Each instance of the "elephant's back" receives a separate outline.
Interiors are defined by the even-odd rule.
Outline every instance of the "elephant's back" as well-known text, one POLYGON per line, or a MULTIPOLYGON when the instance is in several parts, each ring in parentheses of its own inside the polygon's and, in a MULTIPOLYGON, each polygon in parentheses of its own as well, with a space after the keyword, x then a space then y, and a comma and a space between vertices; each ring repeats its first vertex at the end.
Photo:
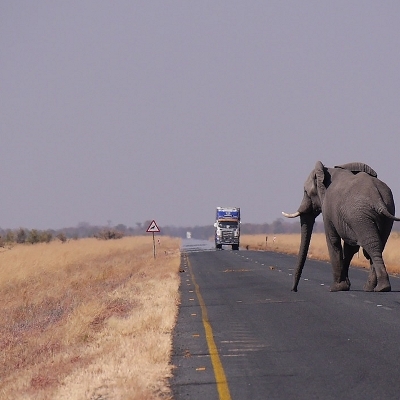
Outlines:
POLYGON ((340 209, 341 208, 348 210, 357 210, 362 213, 365 212, 370 213, 370 209, 376 209, 376 206, 384 204, 390 213, 394 215, 395 211, 393 196, 389 187, 381 180, 366 173, 360 172, 355 174, 351 173, 346 174, 346 179, 338 179, 332 182, 329 188, 331 194, 328 196, 330 201, 341 203, 340 209))
POLYGON ((389 212, 393 215, 395 214, 395 206, 393 196, 391 190, 386 183, 375 177, 373 177, 363 172, 361 172, 354 175, 353 179, 352 190, 356 198, 364 197, 372 207, 376 207, 384 204, 389 212))

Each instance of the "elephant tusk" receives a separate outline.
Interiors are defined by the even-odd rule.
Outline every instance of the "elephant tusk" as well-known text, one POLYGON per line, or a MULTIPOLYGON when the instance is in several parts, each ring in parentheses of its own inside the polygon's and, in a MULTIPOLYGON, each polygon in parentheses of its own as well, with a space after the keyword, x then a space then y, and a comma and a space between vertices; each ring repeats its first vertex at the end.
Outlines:
POLYGON ((300 212, 297 211, 296 213, 290 214, 283 212, 282 211, 283 216, 287 217, 288 218, 295 218, 299 216, 300 216, 300 212))

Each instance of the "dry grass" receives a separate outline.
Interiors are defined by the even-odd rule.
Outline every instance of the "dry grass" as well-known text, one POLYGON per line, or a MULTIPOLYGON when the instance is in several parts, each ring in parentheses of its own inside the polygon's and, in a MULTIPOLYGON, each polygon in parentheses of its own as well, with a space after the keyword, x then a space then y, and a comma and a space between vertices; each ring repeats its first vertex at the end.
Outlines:
POLYGON ((171 348, 171 335, 177 311, 179 280, 178 273, 180 260, 179 239, 162 238, 157 257, 154 261, 151 236, 105 241, 86 239, 64 243, 37 244, 33 246, 19 245, 0 254, 0 285, 2 305, 0 313, 0 399, 163 399, 171 397, 166 381, 172 372, 169 363, 171 348))
MULTIPOLYGON (((267 235, 268 239, 266 242, 266 235, 241 235, 241 247, 249 246, 249 249, 262 250, 267 250, 290 254, 298 254, 300 243, 300 234, 278 234, 276 235, 267 235), (275 237, 275 241, 272 239, 275 237)), ((400 273, 400 234, 393 231, 386 245, 383 255, 388 272, 393 273, 400 273)), ((325 234, 313 234, 312 237, 308 254, 308 258, 329 261, 329 257, 326 243, 325 234)), ((360 250, 359 255, 355 254, 351 265, 367 268, 369 268, 369 263, 360 250)))

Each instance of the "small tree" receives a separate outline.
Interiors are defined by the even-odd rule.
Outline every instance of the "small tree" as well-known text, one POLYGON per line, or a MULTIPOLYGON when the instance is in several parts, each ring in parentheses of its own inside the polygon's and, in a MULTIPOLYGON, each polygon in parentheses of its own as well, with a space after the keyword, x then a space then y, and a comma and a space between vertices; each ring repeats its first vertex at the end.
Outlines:
POLYGON ((113 229, 103 229, 94 236, 98 239, 106 240, 113 239, 119 239, 123 237, 124 237, 124 233, 113 229))
POLYGON ((40 235, 38 231, 39 230, 33 229, 29 232, 27 239, 26 240, 27 242, 32 244, 39 243, 40 241, 40 235))
POLYGON ((6 235, 5 239, 6 243, 10 244, 15 242, 16 240, 16 239, 15 235, 13 231, 9 230, 6 235))
POLYGON ((56 237, 63 243, 65 243, 67 239, 66 235, 63 233, 58 233, 56 237))
POLYGON ((52 233, 48 231, 42 231, 40 235, 40 242, 46 243, 50 243, 50 242, 52 239, 52 233))
POLYGON ((25 229, 21 228, 17 231, 16 236, 16 242, 21 244, 26 242, 26 234, 25 229))

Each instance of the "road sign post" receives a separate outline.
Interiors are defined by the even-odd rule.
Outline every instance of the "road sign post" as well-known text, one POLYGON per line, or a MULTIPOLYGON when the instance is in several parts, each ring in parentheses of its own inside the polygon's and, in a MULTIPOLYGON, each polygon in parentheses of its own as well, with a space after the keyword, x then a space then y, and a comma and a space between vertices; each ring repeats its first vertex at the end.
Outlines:
POLYGON ((155 239, 155 235, 154 237, 155 232, 160 232, 160 230, 157 225, 155 221, 156 220, 152 220, 152 221, 146 231, 146 232, 151 233, 152 233, 153 239, 153 255, 155 259, 156 257, 156 252, 155 239))

